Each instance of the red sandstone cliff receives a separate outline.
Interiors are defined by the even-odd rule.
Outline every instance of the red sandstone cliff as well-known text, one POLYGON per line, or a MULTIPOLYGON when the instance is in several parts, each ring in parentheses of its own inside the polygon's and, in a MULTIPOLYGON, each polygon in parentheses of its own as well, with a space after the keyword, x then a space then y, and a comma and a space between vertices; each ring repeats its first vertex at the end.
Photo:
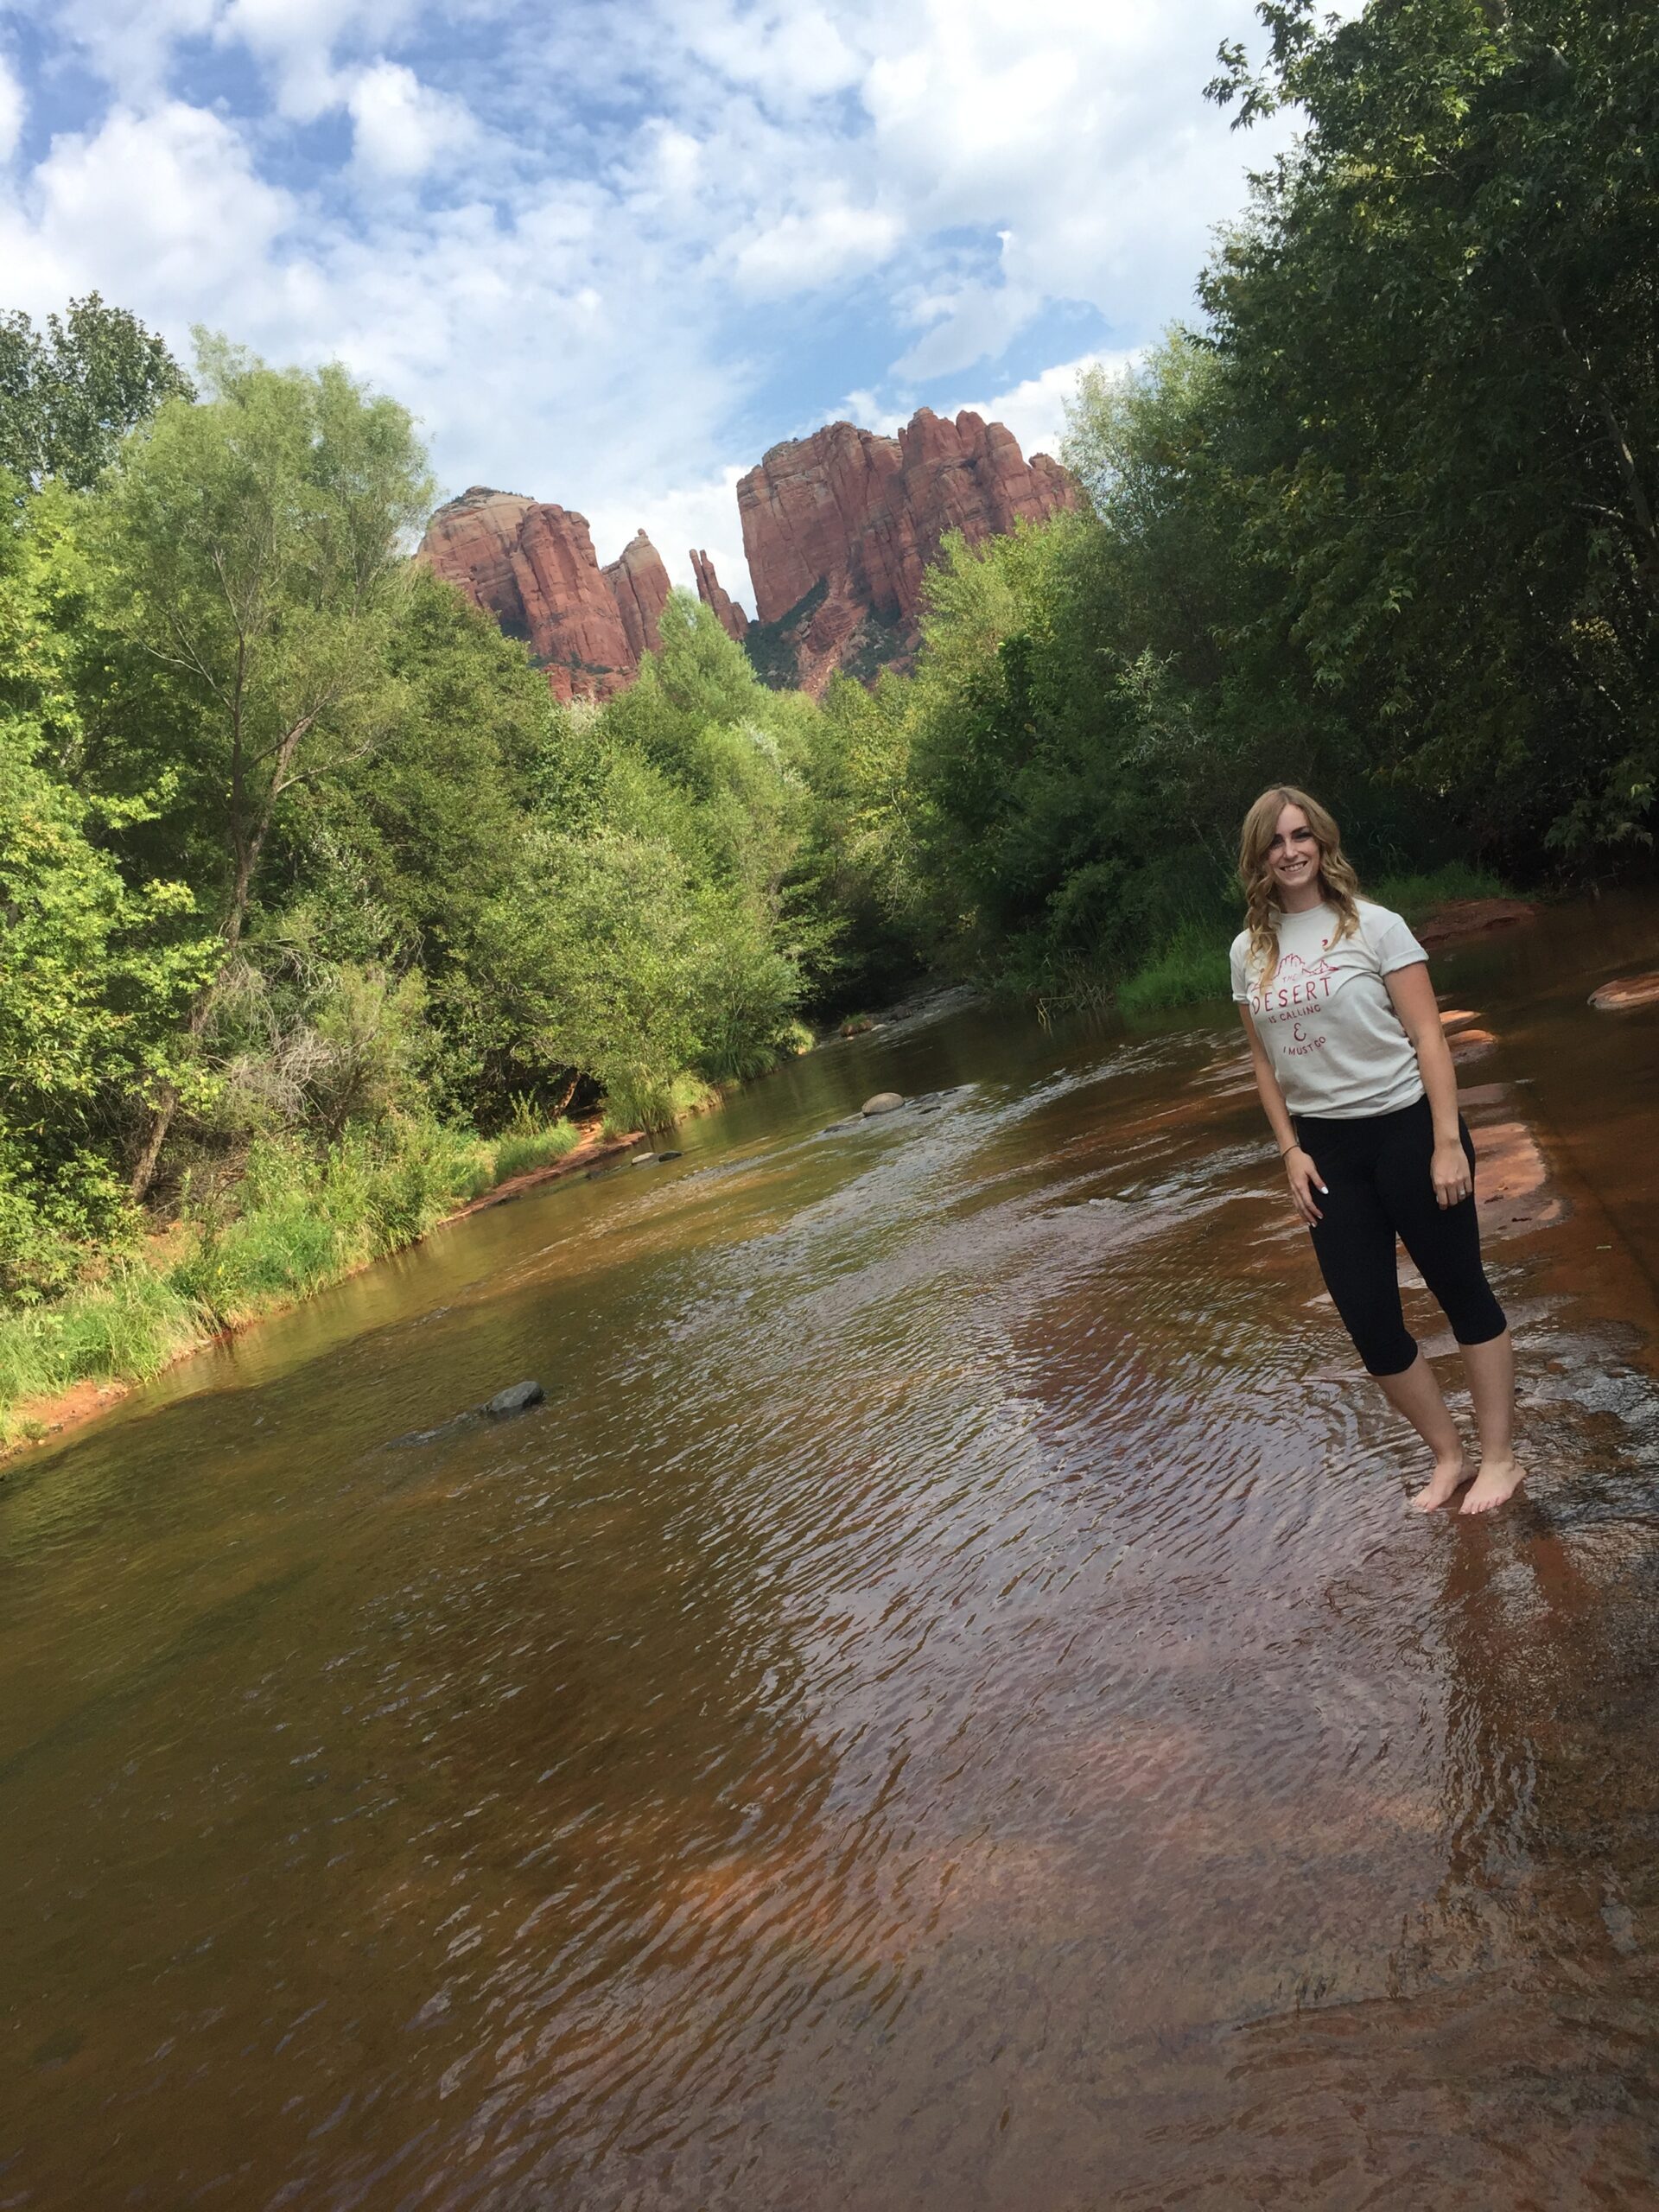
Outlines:
POLYGON ((617 560, 601 570, 584 517, 563 507, 475 486, 433 515, 417 556, 494 615, 505 633, 524 640, 556 697, 607 696, 632 680, 644 652, 658 643, 658 621, 671 589, 666 569, 642 531, 617 560))
POLYGON ((744 640, 750 625, 746 609, 734 601, 720 583, 713 563, 706 550, 693 549, 690 555, 699 598, 712 610, 729 636, 741 644, 744 640))
POLYGON ((957 530, 972 544, 1078 504, 1074 480, 1045 454, 1026 462, 1010 431, 964 410, 952 423, 923 408, 893 440, 840 423, 774 448, 738 483, 738 499, 760 625, 779 626, 770 638, 750 640, 773 664, 766 672, 818 693, 838 667, 869 676, 880 665, 905 664, 914 652, 925 575, 948 532, 957 530))
POLYGON ((670 580, 663 562, 644 531, 639 531, 616 561, 606 565, 602 572, 617 602, 635 671, 646 652, 660 648, 659 620, 671 592, 670 580))

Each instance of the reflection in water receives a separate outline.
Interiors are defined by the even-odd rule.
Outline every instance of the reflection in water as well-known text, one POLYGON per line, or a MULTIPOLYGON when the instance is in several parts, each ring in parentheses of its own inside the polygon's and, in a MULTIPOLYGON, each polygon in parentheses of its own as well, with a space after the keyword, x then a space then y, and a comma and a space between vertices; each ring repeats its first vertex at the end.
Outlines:
MULTIPOLYGON (((16 2206, 864 2207, 1652 2204, 1657 1780, 1654 1172, 1635 1141, 1659 1065, 1659 1018, 1599 1027, 1582 1000, 1614 955, 1651 947, 1651 908, 1462 958, 1455 1001, 1493 1040, 1465 1070, 1495 1277, 1518 1329, 1532 1477, 1522 1508, 1485 1523, 1411 1515, 1412 1451, 1353 1365, 1278 1185, 1236 1039, 1219 1019, 1132 1039, 973 1014, 821 1054, 689 1131, 683 1163, 525 1199, 251 1337, 12 1478, 1 1497, 0 1755, 9 1837, 0 2202, 16 2206), (551 1402, 520 1422, 385 1447, 531 1372, 551 1402), (822 1135, 824 1124, 883 1084, 954 1090, 938 1112, 822 1135)), ((1408 1277, 1408 1313, 1437 1357, 1434 1312, 1408 1277)))

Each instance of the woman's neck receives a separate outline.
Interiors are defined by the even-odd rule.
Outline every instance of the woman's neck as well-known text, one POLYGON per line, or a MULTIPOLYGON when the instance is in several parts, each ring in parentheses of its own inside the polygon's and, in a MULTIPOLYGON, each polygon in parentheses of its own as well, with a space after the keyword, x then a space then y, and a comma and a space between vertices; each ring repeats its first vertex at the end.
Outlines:
POLYGON ((1281 910, 1287 913, 1300 913, 1314 910, 1329 903, 1322 879, 1316 879, 1312 885, 1296 887, 1289 893, 1281 892, 1281 910))

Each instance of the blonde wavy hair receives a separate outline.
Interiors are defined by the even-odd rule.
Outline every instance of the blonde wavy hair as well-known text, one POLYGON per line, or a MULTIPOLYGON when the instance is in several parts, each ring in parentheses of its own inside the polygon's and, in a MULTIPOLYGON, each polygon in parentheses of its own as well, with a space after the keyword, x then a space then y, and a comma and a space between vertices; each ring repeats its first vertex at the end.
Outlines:
POLYGON ((1241 832, 1238 878, 1246 902, 1246 923, 1249 940, 1247 966, 1258 973, 1261 985, 1270 982, 1278 964, 1277 917, 1282 912, 1278 887, 1268 864, 1268 855, 1281 812, 1288 805, 1301 810, 1319 848, 1319 881, 1323 896, 1338 912, 1338 925, 1332 943, 1358 932, 1358 880, 1354 868, 1342 852, 1338 825, 1329 811, 1306 792, 1294 786, 1275 786, 1262 792, 1248 810, 1241 832))

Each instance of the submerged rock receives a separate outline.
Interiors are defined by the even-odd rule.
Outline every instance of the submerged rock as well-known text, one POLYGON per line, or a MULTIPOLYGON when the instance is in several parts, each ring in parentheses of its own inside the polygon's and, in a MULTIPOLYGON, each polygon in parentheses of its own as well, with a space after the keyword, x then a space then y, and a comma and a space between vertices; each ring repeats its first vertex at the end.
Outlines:
POLYGON ((875 1094, 865 1102, 861 1110, 863 1116, 868 1117, 894 1111, 902 1108, 906 1103, 904 1096, 895 1091, 885 1091, 875 1094))
POLYGON ((1659 1003, 1659 970, 1652 970, 1634 976, 1611 980, 1599 987, 1590 995, 1589 1004, 1599 1010, 1618 1011, 1659 1003))
POLYGON ((1448 1039, 1452 1059, 1457 1066, 1473 1059, 1483 1057, 1495 1046, 1497 1039, 1493 1033, 1478 1026, 1464 1027, 1448 1039))
POLYGON ((499 1392, 479 1410, 492 1420, 507 1418, 522 1413, 543 1401, 546 1394, 538 1381, 527 1380, 499 1392))
POLYGON ((518 1414, 545 1401, 544 1387, 532 1378, 503 1389, 481 1406, 468 1408, 433 1427, 404 1434, 391 1440, 387 1449, 416 1448, 442 1442, 479 1424, 483 1419, 501 1420, 518 1414))
POLYGON ((1414 934, 1424 949, 1433 954, 1452 944, 1532 919, 1538 910, 1532 902, 1507 898, 1446 900, 1414 926, 1414 934))

